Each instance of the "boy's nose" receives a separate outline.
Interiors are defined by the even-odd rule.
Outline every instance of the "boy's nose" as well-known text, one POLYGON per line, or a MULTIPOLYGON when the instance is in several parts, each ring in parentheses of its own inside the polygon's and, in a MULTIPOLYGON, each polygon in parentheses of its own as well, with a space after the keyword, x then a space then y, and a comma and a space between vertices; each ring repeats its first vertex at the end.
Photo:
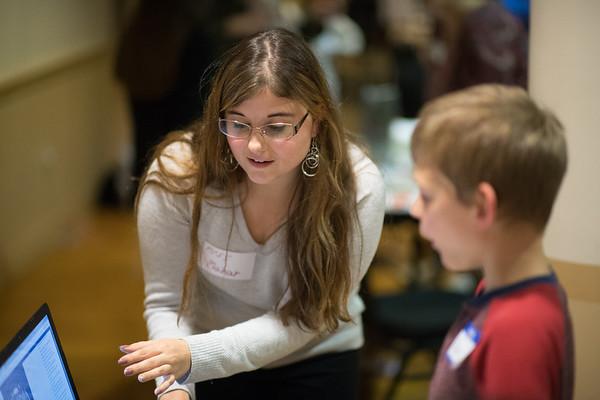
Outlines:
POLYGON ((412 204, 409 210, 409 212, 412 217, 419 220, 422 214, 422 201, 420 197, 420 196, 416 198, 416 199, 412 204))

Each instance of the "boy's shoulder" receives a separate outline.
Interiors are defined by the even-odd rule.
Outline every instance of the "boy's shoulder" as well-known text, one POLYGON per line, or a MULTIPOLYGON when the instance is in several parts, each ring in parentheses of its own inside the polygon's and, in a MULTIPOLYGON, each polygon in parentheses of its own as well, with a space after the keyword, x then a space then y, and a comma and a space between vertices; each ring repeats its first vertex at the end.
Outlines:
POLYGON ((490 338, 519 333, 522 339, 524 334, 533 338, 538 337, 543 332, 552 332, 559 337, 563 335, 568 312, 564 292, 553 274, 546 277, 537 278, 521 282, 484 295, 489 296, 483 329, 484 335, 490 338))
POLYGON ((466 362, 458 368, 451 366, 448 356, 439 360, 430 390, 430 399, 449 399, 448 393, 459 393, 464 398, 525 398, 530 399, 571 398, 573 375, 573 348, 571 323, 563 291, 553 274, 548 276, 535 278, 479 294, 468 302, 457 323, 451 330, 441 353, 448 355, 453 346, 452 355, 470 348, 464 344, 474 344, 466 362), (558 393, 564 393, 565 397, 554 397, 558 393), (469 318, 471 323, 463 324, 469 318))

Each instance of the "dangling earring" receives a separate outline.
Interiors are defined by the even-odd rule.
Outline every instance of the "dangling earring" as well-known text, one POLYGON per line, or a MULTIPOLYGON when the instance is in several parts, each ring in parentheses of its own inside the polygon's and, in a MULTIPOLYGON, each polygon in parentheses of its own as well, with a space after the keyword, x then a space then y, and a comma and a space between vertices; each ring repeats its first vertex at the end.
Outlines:
POLYGON ((233 156, 228 145, 226 145, 225 148, 225 154, 223 158, 221 161, 225 166, 227 171, 229 172, 233 172, 234 171, 238 168, 239 164, 235 158, 233 156))
POLYGON ((307 177, 314 177, 317 173, 317 169, 319 165, 319 150, 316 139, 313 137, 311 140, 311 145, 309 151, 302 162, 301 167, 303 174, 307 177))

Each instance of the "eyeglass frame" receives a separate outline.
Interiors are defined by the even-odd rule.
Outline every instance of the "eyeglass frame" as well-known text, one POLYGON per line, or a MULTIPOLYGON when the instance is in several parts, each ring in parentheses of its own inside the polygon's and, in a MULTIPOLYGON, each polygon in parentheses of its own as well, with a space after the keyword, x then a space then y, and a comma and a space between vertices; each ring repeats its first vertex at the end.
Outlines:
POLYGON ((305 115, 301 118, 299 122, 295 124, 287 123, 283 122, 266 124, 261 126, 253 127, 252 125, 235 120, 231 119, 221 118, 218 119, 218 127, 220 132, 226 136, 237 139, 245 139, 249 138, 253 130, 257 130, 262 136, 270 140, 275 140, 286 141, 297 135, 308 116, 309 112, 307 111, 305 115), (281 139, 275 139, 269 136, 264 130, 264 128, 271 125, 285 125, 293 127, 294 133, 288 137, 281 139), (225 132, 221 129, 221 121, 230 121, 242 125, 249 127, 248 135, 243 137, 230 135, 225 132))

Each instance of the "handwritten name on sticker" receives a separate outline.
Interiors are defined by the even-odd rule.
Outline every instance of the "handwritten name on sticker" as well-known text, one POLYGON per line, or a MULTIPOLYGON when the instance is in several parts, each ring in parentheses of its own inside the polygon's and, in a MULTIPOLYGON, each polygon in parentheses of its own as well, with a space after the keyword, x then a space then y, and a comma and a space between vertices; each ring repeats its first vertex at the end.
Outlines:
POLYGON ((201 268, 212 275, 227 279, 240 280, 248 280, 252 278, 256 256, 256 253, 239 253, 221 249, 214 246, 204 241, 201 262, 201 268))

